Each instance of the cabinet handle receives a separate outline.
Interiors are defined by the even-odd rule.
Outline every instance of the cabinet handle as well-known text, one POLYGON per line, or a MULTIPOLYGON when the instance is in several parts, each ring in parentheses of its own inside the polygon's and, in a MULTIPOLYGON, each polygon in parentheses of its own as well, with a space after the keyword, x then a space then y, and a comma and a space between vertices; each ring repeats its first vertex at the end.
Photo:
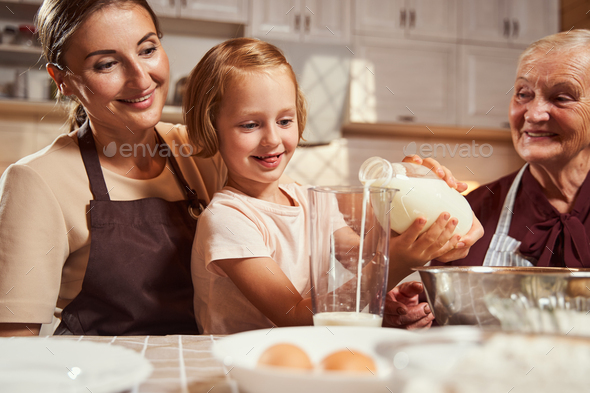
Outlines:
POLYGON ((401 9, 400 12, 400 27, 405 27, 406 23, 406 11, 405 9, 401 9))
POLYGON ((401 122, 414 122, 415 120, 415 116, 409 116, 411 115, 406 116, 405 115, 401 116, 398 116, 398 120, 401 122))
POLYGON ((508 38, 510 34, 510 22, 508 18, 504 18, 503 23, 504 21, 504 29, 503 33, 504 37, 508 38))
POLYGON ((409 26, 410 28, 414 28, 415 26, 416 18, 416 14, 415 10, 410 10, 410 17, 409 26))
POLYGON ((514 37, 518 37, 519 33, 519 24, 518 20, 514 19, 513 22, 513 29, 512 36, 514 37))
POLYGON ((170 7, 174 7, 175 5, 175 0, 169 0, 169 5, 170 7))
POLYGON ((187 0, 181 0, 181 3, 182 7, 186 8, 187 6, 187 0))
POLYGON ((301 15, 297 14, 295 16, 295 31, 300 31, 300 16, 301 15))
POLYGON ((305 17, 305 32, 308 33, 310 32, 310 17, 311 16, 307 15, 305 17))

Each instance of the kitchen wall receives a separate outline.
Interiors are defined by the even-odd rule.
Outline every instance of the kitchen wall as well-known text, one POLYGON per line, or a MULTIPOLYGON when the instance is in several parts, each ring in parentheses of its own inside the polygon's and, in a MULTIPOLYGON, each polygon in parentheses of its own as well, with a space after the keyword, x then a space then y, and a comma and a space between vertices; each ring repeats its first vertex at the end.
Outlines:
POLYGON ((511 142, 492 140, 442 138, 384 137, 364 137, 353 136, 337 139, 326 145, 314 147, 299 147, 287 169, 287 174, 302 184, 319 185, 358 185, 358 171, 362 163, 368 158, 378 156, 393 162, 400 162, 406 154, 422 153, 421 157, 431 157, 452 170, 455 177, 468 183, 469 190, 497 179, 520 168, 524 163, 516 153, 511 142))

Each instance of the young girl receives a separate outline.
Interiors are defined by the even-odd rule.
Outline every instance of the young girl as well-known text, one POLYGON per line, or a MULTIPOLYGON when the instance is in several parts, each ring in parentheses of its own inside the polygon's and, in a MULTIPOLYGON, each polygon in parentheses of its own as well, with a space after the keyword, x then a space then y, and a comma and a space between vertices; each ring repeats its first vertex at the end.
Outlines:
MULTIPOLYGON (((271 44, 253 39, 241 38, 224 42, 211 49, 193 70, 188 81, 185 103, 186 123, 190 137, 198 147, 200 156, 209 157, 220 151, 228 170, 228 179, 225 188, 217 193, 199 220, 192 256, 192 276, 195 289, 195 313, 201 334, 226 334, 275 326, 309 325, 313 323, 311 308, 307 226, 306 221, 308 205, 306 188, 294 183, 280 184, 280 179, 302 135, 306 121, 306 103, 291 67, 280 50, 271 44)), ((422 265, 433 257, 451 250, 460 238, 451 235, 458 221, 443 214, 425 235, 416 239, 425 222, 420 220, 400 237, 404 241, 393 241, 390 254, 397 256, 390 270, 390 288, 414 266, 422 265)))

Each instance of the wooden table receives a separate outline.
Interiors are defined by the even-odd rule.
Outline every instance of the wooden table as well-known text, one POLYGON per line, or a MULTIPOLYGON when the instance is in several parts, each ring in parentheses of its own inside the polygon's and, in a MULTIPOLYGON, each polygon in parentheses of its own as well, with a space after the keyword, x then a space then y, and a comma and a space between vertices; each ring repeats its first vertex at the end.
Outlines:
POLYGON ((140 354, 150 361, 154 367, 154 371, 147 380, 131 389, 131 393, 165 392, 184 393, 238 393, 237 383, 229 378, 229 370, 223 364, 214 358, 211 351, 213 342, 222 336, 188 336, 174 335, 172 336, 52 336, 48 340, 66 340, 89 341, 111 345, 119 345, 133 350, 140 354))

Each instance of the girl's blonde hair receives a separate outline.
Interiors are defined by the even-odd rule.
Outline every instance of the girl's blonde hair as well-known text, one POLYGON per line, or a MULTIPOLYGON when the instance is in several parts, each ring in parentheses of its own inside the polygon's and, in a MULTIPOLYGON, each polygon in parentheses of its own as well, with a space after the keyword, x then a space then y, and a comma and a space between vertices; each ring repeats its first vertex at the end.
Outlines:
POLYGON ((299 86, 294 72, 280 49, 273 45, 266 42, 250 38, 239 38, 226 41, 210 49, 192 71, 188 79, 183 104, 184 119, 190 139, 197 147, 197 157, 210 157, 217 153, 219 146, 215 125, 216 116, 225 91, 231 83, 238 80, 249 72, 265 72, 279 67, 285 69, 290 75, 296 88, 296 107, 299 136, 300 140, 305 129, 307 114, 307 106, 305 98, 299 86))

